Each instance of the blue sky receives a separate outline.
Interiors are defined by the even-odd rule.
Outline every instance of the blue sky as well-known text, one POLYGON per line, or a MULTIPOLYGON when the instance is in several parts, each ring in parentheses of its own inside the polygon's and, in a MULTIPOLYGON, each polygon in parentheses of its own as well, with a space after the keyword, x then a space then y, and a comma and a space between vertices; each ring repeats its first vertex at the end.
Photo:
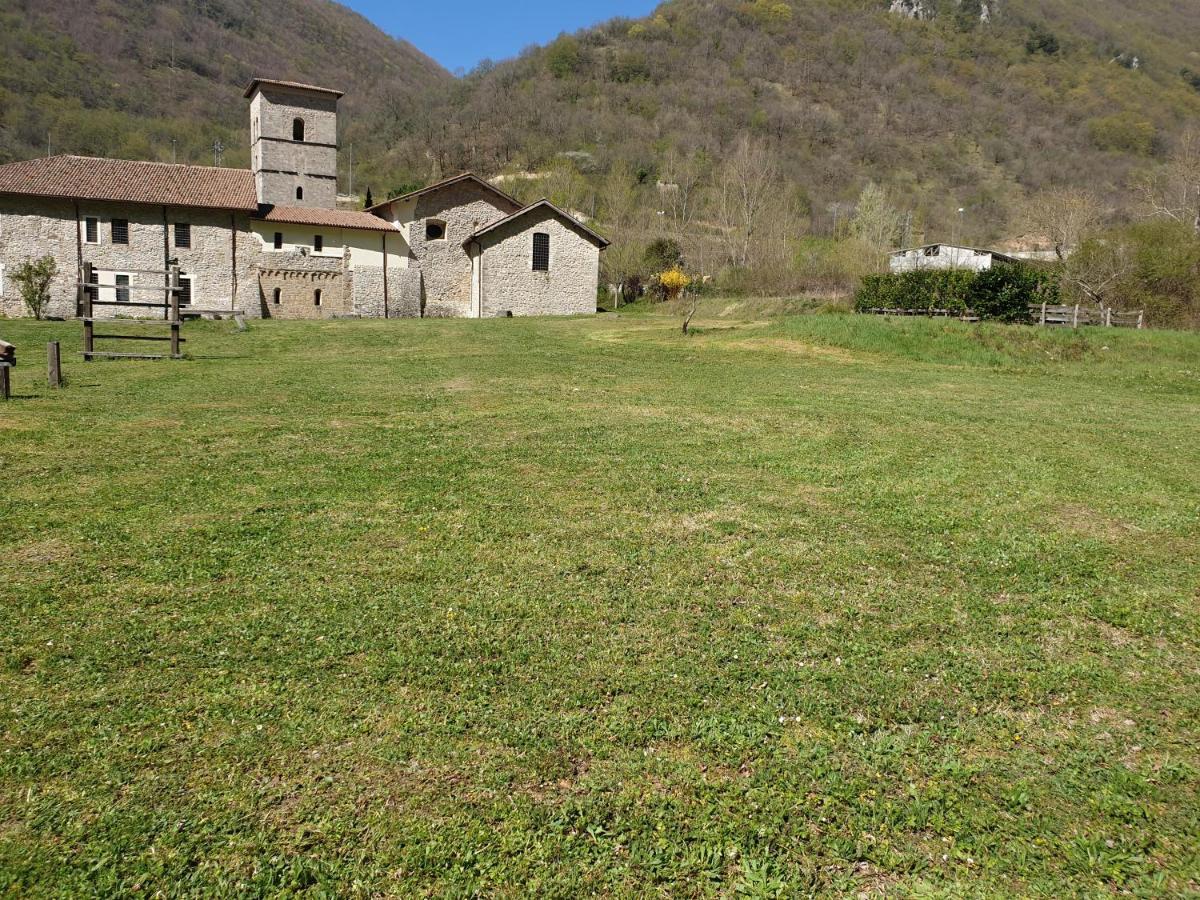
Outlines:
POLYGON ((460 67, 468 70, 485 57, 498 61, 514 56, 528 44, 544 44, 562 32, 569 32, 618 16, 641 17, 658 6, 657 0, 598 0, 594 2, 573 2, 569 0, 523 0, 516 2, 469 0, 340 0, 366 17, 387 33, 405 39, 452 71, 460 67))

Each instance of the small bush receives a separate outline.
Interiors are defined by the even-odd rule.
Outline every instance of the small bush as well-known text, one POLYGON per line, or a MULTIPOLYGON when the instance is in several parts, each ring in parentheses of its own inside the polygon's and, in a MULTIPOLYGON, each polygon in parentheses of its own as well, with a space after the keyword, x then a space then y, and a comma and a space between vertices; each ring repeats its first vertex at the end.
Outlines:
POLYGON ((19 265, 12 274, 11 278, 17 285, 23 301, 35 319, 41 319, 49 302, 50 285, 59 272, 55 259, 48 255, 35 261, 27 260, 19 265))
POLYGON ((883 309, 923 312, 941 311, 960 315, 973 314, 985 319, 1014 322, 1027 320, 1029 306, 1044 303, 1058 303, 1058 282, 1050 272, 1024 265, 996 265, 992 269, 977 273, 966 270, 925 270, 896 274, 873 275, 865 277, 855 298, 855 308, 859 311, 883 309))

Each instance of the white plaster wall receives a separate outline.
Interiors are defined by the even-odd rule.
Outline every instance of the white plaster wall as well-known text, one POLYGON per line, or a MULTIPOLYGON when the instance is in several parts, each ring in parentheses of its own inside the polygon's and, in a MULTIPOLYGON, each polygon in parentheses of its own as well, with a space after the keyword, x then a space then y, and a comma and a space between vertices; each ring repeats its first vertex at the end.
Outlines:
POLYGON ((942 245, 935 256, 926 256, 923 248, 909 250, 901 254, 893 254, 890 260, 890 268, 893 273, 900 273, 919 270, 938 270, 963 269, 977 272, 990 269, 993 262, 992 254, 985 251, 977 251, 967 248, 942 245))

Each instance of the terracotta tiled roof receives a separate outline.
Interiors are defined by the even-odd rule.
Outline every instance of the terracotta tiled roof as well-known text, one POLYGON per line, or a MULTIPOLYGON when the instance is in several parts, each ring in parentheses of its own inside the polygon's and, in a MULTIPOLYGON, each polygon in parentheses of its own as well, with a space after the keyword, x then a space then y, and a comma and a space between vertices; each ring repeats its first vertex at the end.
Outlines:
POLYGON ((397 202, 413 198, 447 188, 465 181, 472 181, 496 194, 517 208, 522 206, 521 202, 507 193, 472 173, 464 173, 400 196, 394 197, 370 207, 368 211, 373 211, 397 202))
POLYGON ((399 233, 398 229, 392 224, 365 211, 347 210, 333 210, 314 208, 276 206, 263 208, 256 218, 262 221, 277 223, 331 227, 399 233))
POLYGON ((334 95, 338 98, 344 97, 344 92, 334 89, 299 82, 262 78, 254 78, 246 89, 244 96, 250 99, 257 87, 264 85, 295 89, 334 95))
POLYGON ((100 200, 146 204, 244 210, 257 210, 256 190, 253 176, 250 170, 183 165, 62 155, 0 165, 0 193, 55 197, 84 200, 100 200))
POLYGON ((582 235, 596 243, 602 249, 608 247, 611 243, 605 238, 586 226, 577 219, 556 206, 548 200, 544 199, 521 209, 509 216, 490 223, 474 232, 463 244, 469 243, 511 222, 515 221, 542 210, 548 210, 562 221, 582 235))

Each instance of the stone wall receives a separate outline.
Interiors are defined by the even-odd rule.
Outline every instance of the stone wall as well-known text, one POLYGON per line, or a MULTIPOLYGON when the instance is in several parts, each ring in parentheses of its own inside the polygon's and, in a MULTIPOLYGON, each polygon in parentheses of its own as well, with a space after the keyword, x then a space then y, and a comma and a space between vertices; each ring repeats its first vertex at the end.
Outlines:
POLYGON ((480 227, 514 213, 518 207, 476 183, 466 181, 420 196, 408 232, 410 251, 423 272, 422 301, 425 316, 469 316, 471 311, 471 261, 462 243, 480 227), (426 240, 425 224, 427 219, 436 219, 445 223, 445 239, 432 241, 426 240))
MULTIPOLYGON (((71 201, 48 198, 7 197, 0 198, 0 261, 9 275, 20 262, 47 254, 54 255, 60 271, 53 285, 49 315, 70 316, 76 315, 76 279, 81 257, 111 282, 111 272, 131 272, 131 284, 166 284, 166 278, 133 270, 166 271, 172 258, 178 259, 182 273, 192 276, 192 305, 207 308, 240 308, 253 317, 260 309, 254 271, 257 243, 249 233, 247 214, 226 211, 84 201, 76 205, 71 201), (191 226, 191 248, 176 247, 175 224, 184 222, 191 226), (128 221, 128 244, 113 244, 113 218, 128 221), (86 219, 97 219, 97 243, 86 242, 86 219)), ((130 316, 161 316, 161 310, 138 306, 132 301, 165 302, 166 293, 133 290, 128 307, 97 306, 94 312, 97 317, 130 316)), ((6 276, 0 314, 27 315, 11 278, 6 276)))
POLYGON ((312 271, 272 269, 261 271, 259 279, 264 317, 290 319, 322 319, 351 315, 354 311, 347 289, 348 279, 343 271, 312 271), (316 293, 320 291, 320 304, 316 303, 316 293))
POLYGON ((21 317, 29 315, 12 275, 17 266, 28 260, 34 260, 48 254, 55 258, 59 272, 51 287, 49 307, 45 311, 45 315, 66 317, 75 315, 76 295, 77 248, 74 204, 66 200, 0 196, 0 265, 4 266, 3 291, 0 301, 0 315, 21 317))
POLYGON ((337 99, 332 95, 293 91, 268 85, 260 88, 251 101, 252 164, 260 201, 268 204, 332 209, 336 207, 337 181, 337 99), (293 141, 293 120, 301 118, 305 123, 304 142, 293 141), (295 197, 295 187, 302 187, 304 192, 302 200, 295 197))
POLYGON ((482 266, 482 313, 485 318, 510 313, 515 316, 562 315, 595 313, 599 270, 599 249, 595 243, 564 223, 552 211, 546 210, 540 214, 529 214, 483 237, 482 266), (534 232, 550 234, 550 268, 548 272, 532 271, 532 245, 534 232))

